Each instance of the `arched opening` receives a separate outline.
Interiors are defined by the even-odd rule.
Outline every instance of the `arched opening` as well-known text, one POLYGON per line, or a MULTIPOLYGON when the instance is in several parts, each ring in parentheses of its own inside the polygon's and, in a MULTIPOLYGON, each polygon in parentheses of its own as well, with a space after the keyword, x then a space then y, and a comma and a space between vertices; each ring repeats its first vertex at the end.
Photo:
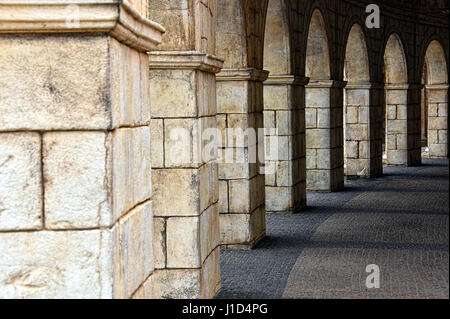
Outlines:
POLYGON ((392 34, 389 38, 386 45, 384 57, 385 71, 385 80, 384 78, 386 84, 407 84, 408 80, 407 67, 406 59, 403 45, 400 38, 397 34, 392 34))
POLYGON ((345 174, 347 177, 354 176, 370 176, 371 171, 370 164, 370 135, 369 128, 370 120, 369 116, 370 98, 370 84, 369 61, 364 33, 359 25, 355 23, 350 31, 347 43, 344 68, 344 80, 348 82, 344 91, 344 162, 345 174))
POLYGON ((327 33, 323 17, 319 10, 315 10, 312 15, 309 28, 306 53, 305 75, 311 79, 306 87, 305 98, 306 153, 307 191, 336 191, 344 187, 343 164, 342 99, 342 88, 337 81, 331 80, 330 56, 327 33))
POLYGON ((369 66, 369 61, 366 43, 364 34, 359 24, 354 24, 351 29, 348 37, 346 49, 344 72, 344 80, 349 82, 350 84, 355 83, 367 83, 370 81, 369 66))
POLYGON ((425 87, 422 89, 421 108, 421 136, 422 156, 432 158, 448 157, 448 83, 447 64, 445 54, 441 45, 438 41, 434 40, 429 45, 426 52, 422 76, 422 83, 425 87))
POLYGON ((306 56, 306 70, 305 75, 311 79, 309 80, 330 80, 330 62, 328 42, 328 38, 326 32, 324 20, 322 15, 319 10, 315 10, 312 15, 310 23, 308 36, 306 56))
POLYGON ((286 12, 285 0, 269 0, 265 29, 264 50, 264 70, 270 71, 270 76, 279 75, 287 75, 291 74, 291 59, 290 48, 289 27, 286 12))
POLYGON ((384 60, 384 76, 385 88, 384 113, 385 133, 383 137, 383 160, 385 164, 392 165, 408 165, 408 112, 407 108, 408 100, 408 79, 406 58, 403 46, 400 37, 396 34, 392 34, 389 38, 385 47, 384 60))

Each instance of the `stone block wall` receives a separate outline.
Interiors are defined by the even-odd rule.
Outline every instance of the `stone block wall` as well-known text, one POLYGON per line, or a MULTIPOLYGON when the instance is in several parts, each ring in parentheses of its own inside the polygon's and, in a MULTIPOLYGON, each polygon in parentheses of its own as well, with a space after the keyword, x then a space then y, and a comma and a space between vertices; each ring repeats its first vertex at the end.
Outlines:
POLYGON ((14 17, 15 24, 3 23, 0 38, 0 85, 2 97, 0 102, 0 249, 2 260, 0 267, 0 298, 129 298, 138 294, 155 269, 152 246, 153 224, 150 145, 150 101, 148 89, 149 76, 147 51, 153 49, 161 41, 162 27, 141 17, 127 2, 79 4, 81 18, 75 34, 72 24, 56 25, 57 18, 66 14, 67 2, 55 1, 50 16, 46 7, 36 3, 16 2, 13 9, 5 5, 1 8, 14 17), (102 20, 104 26, 95 33, 85 34, 82 30, 96 31, 96 19, 102 20), (111 20, 102 19, 112 11, 121 13, 111 20), (134 41, 122 42, 125 33, 134 37, 134 41), (140 32, 146 32, 146 39, 142 40, 140 32), (15 35, 20 30, 28 35, 15 35), (128 29, 133 23, 138 29, 128 29))
POLYGON ((8 94, 0 103, 1 204, 0 227, 2 262, 0 278, 2 297, 33 298, 124 298, 131 297, 153 272, 152 247, 146 244, 151 241, 153 222, 151 191, 149 105, 147 56, 107 36, 60 36, 22 37, 11 36, 0 38, 1 85, 8 88, 8 94))
POLYGON ((404 86, 390 86, 386 87, 386 147, 387 163, 390 165, 408 165, 408 108, 407 102, 408 100, 408 85, 404 86))
POLYGON ((370 92, 368 87, 360 86, 353 86, 351 87, 347 86, 345 91, 346 95, 346 104, 344 110, 345 122, 345 158, 346 162, 345 171, 345 175, 350 176, 370 176, 370 130, 369 125, 370 119, 369 115, 370 101, 370 92))
POLYGON ((375 85, 368 83, 357 84, 353 83, 347 85, 345 91, 345 109, 344 113, 345 119, 345 175, 359 177, 374 177, 382 175, 382 163, 381 159, 382 145, 382 116, 381 103, 382 91, 375 85))
POLYGON ((220 286, 219 260, 218 171, 216 150, 206 156, 202 152, 203 146, 209 142, 201 135, 208 129, 216 129, 215 105, 215 77, 213 73, 198 70, 172 69, 153 69, 150 78, 153 105, 152 112, 152 156, 155 226, 155 259, 157 271, 150 296, 156 298, 190 298, 211 297, 216 294, 220 286))
POLYGON ((217 114, 218 128, 221 133, 222 138, 219 142, 219 172, 220 232, 221 244, 229 248, 244 248, 253 247, 265 234, 265 179, 260 170, 264 165, 264 136, 259 129, 263 128, 263 82, 267 77, 267 72, 255 69, 224 69, 217 77, 217 114))
POLYGON ((298 212, 306 206, 306 163, 305 130, 304 86, 308 79, 292 76, 271 76, 264 84, 264 125, 266 137, 265 141, 266 153, 265 189, 266 195, 266 212, 293 213, 298 212))
POLYGON ((151 18, 162 22, 168 29, 161 50, 150 53, 150 95, 152 102, 151 121, 152 133, 152 173, 154 196, 154 240, 153 244, 156 270, 144 297, 149 298, 212 298, 219 292, 220 285, 219 208, 218 204, 219 194, 217 154, 216 85, 215 73, 219 72, 224 62, 215 56, 215 31, 214 27, 217 14, 217 1, 194 1, 190 0, 173 2, 150 0, 149 13, 151 18))
POLYGON ((355 66, 362 62, 358 55, 367 53, 367 75, 347 80, 366 83, 347 87, 346 129, 347 175, 374 177, 382 174, 383 104, 386 104, 386 144, 388 165, 420 165, 420 85, 424 61, 428 67, 429 142, 431 157, 448 157, 448 88, 447 84, 448 26, 442 17, 413 8, 411 1, 403 1, 399 6, 387 1, 376 1, 381 7, 381 29, 364 30, 365 6, 372 0, 320 1, 219 0, 139 0, 77 1, 73 12, 66 9, 75 1, 53 0, 51 8, 38 1, 19 0, 0 3, 0 298, 212 298, 220 288, 220 248, 253 248, 266 233, 265 212, 298 212, 306 203, 305 187, 312 191, 336 191, 342 189, 344 178, 344 75, 348 34, 354 24, 360 24, 365 45, 358 49, 355 66), (276 160, 270 159, 271 132, 259 133, 262 128, 278 130, 276 160), (147 55, 159 45, 164 28, 144 17, 163 23, 167 30, 161 50, 147 55), (256 138, 241 139, 226 129, 238 129, 256 138), (275 28, 264 45, 265 24, 275 28), (271 61, 269 81, 264 60, 265 52, 271 61), (277 16, 266 24, 268 6, 277 16), (306 87, 305 74, 313 79, 306 87), (434 40, 434 49, 425 53, 434 40), (383 81, 387 83, 384 100, 383 81))
POLYGON ((311 191, 336 191, 343 188, 344 184, 344 165, 343 142, 343 88, 346 82, 341 82, 329 80, 318 81, 311 81, 306 87, 306 106, 305 113, 306 135, 306 158, 307 180, 307 189, 311 191))
POLYGON ((427 85, 426 88, 427 93, 426 94, 428 101, 428 136, 429 156, 432 158, 448 157, 448 85, 427 85))

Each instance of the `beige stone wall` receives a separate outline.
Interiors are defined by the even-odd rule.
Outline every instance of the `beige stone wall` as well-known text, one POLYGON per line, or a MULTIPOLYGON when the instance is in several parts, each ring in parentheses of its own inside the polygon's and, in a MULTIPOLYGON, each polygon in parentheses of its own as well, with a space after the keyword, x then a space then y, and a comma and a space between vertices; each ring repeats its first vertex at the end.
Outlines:
POLYGON ((432 158, 448 157, 448 85, 429 85, 425 87, 427 91, 426 95, 428 100, 428 138, 429 156, 432 158))
POLYGON ((265 22, 265 14, 267 9, 268 1, 244 0, 228 0, 220 2, 217 28, 216 32, 217 44, 217 52, 225 61, 223 70, 217 76, 217 115, 218 129, 227 137, 219 141, 219 193, 220 229, 221 245, 230 248, 251 248, 261 239, 265 236, 265 179, 260 169, 264 166, 264 134, 258 134, 259 129, 263 129, 263 81, 267 79, 268 72, 262 70, 263 64, 263 50, 265 22), (236 138, 233 133, 227 134, 231 130, 241 130, 241 137, 246 133, 251 137, 236 138), (231 157, 236 159, 231 161, 223 160, 231 157))
POLYGON ((367 49, 366 40, 362 28, 359 24, 354 24, 350 31, 347 43, 344 68, 344 79, 348 82, 345 89, 344 102, 344 134, 345 142, 344 146, 345 164, 345 175, 353 177, 375 177, 382 175, 382 162, 381 158, 382 138, 381 132, 382 124, 381 96, 382 92, 380 84, 370 82, 369 53, 367 49))
POLYGON ((150 1, 150 18, 163 20, 169 30, 160 51, 152 53, 150 57, 150 95, 152 102, 151 118, 153 187, 154 191, 154 238, 155 274, 145 286, 145 290, 142 297, 151 298, 213 298, 220 288, 219 207, 219 194, 217 154, 217 142, 209 136, 204 135, 210 130, 217 131, 216 116, 216 83, 215 74, 222 68, 223 61, 213 56, 215 52, 215 24, 217 13, 217 1, 177 1, 173 3, 165 1, 150 1), (209 143, 211 147, 211 152, 203 152, 209 143))
POLYGON ((196 50, 215 55, 216 39, 215 29, 217 16, 217 7, 221 1, 214 0, 208 1, 178 0, 174 1, 160 0, 148 0, 149 18, 164 25, 167 31, 164 37, 164 40, 159 49, 165 51, 183 51, 196 50))
POLYGON ((107 36, 36 36, 0 36, 0 85, 6 94, 0 103, 0 171, 1 181, 0 248, 3 263, 0 267, 1 297, 20 298, 127 298, 132 296, 143 282, 152 274, 154 266, 151 243, 153 223, 150 160, 150 126, 147 56, 107 36))
POLYGON ((67 22, 67 5, 73 1, 53 0, 51 10, 37 1, 19 0, 0 4, 0 256, 0 297, 212 298, 220 288, 220 248, 252 248, 265 234, 265 212, 296 212, 306 204, 305 180, 310 191, 334 191, 342 188, 344 179, 344 135, 347 162, 345 174, 372 177, 382 173, 383 120, 386 124, 387 163, 395 165, 420 165, 420 109, 422 64, 427 63, 428 133, 430 157, 448 157, 448 25, 444 18, 413 9, 414 1, 374 1, 381 6, 381 29, 365 29, 365 6, 373 0, 326 1, 266 0, 143 0, 78 2, 79 24, 67 22), (271 139, 263 134, 255 140, 233 141, 225 129, 278 129, 277 160, 255 156, 269 150, 271 139), (162 27, 141 18, 147 17, 164 25, 167 31, 159 51, 151 54, 150 63, 145 52, 154 50, 161 40, 162 27), (220 140, 202 139, 205 128, 222 132, 220 140), (354 25, 362 26, 356 43, 351 31, 354 25), (220 162, 231 155, 235 162, 220 162), (209 144, 209 157, 201 151, 209 144))
POLYGON ((288 10, 292 10, 291 3, 278 0, 270 0, 268 7, 265 32, 264 63, 264 69, 270 72, 270 76, 264 83, 264 118, 266 159, 265 163, 266 167, 265 176, 266 190, 266 212, 289 213, 300 212, 306 205, 305 139, 304 110, 304 85, 308 82, 307 78, 295 75, 296 71, 293 67, 294 63, 291 46, 290 35, 292 31, 291 22, 288 17, 288 10))
POLYGON ((307 189, 311 191, 336 191, 343 188, 344 180, 343 128, 343 88, 346 82, 338 82, 330 80, 312 81, 306 86, 306 107, 305 111, 306 137, 306 158, 307 180, 307 189))
POLYGON ((145 51, 150 51, 161 41, 162 27, 151 21, 145 20, 126 2, 77 4, 76 24, 60 21, 67 13, 67 1, 53 1, 51 10, 37 2, 16 1, 12 9, 10 3, 2 3, 0 37, 0 145, 0 253, 2 257, 0 268, 0 298, 129 298, 137 294, 154 271, 153 240, 153 223, 150 144, 150 110, 148 57, 145 51), (5 14, 15 19, 5 19, 5 14))
POLYGON ((392 165, 415 165, 420 164, 421 158, 420 135, 420 96, 421 86, 390 85, 386 87, 386 146, 387 164, 392 165))
POLYGON ((219 142, 219 188, 220 232, 221 244, 229 248, 252 247, 265 235, 265 180, 259 169, 264 166, 264 161, 258 154, 264 146, 263 135, 257 135, 258 129, 263 128, 263 80, 267 77, 267 73, 252 69, 230 70, 225 69, 218 75, 217 92, 217 114, 218 128, 223 134, 224 139, 219 142), (236 135, 226 129, 236 130, 236 135), (231 162, 225 159, 232 157, 231 162))
POLYGON ((448 157, 448 67, 446 63, 445 53, 441 43, 435 40, 430 42, 426 51, 425 62, 426 67, 425 70, 425 96, 428 113, 423 115, 427 117, 427 125, 428 145, 428 156, 432 158, 437 157, 448 157))
POLYGON ((344 109, 345 123, 345 175, 350 176, 370 176, 370 118, 369 114, 370 106, 370 91, 368 87, 354 85, 351 88, 347 87, 345 91, 346 95, 346 104, 344 109))
POLYGON ((329 42, 323 17, 319 10, 314 10, 310 21, 306 53, 306 76, 311 79, 306 87, 305 96, 306 155, 307 189, 311 191, 335 191, 343 188, 344 180, 343 125, 343 92, 346 82, 331 80, 331 72, 329 42))
POLYGON ((126 1, 142 16, 147 18, 148 17, 149 7, 148 9, 149 4, 149 0, 124 0, 126 1))
POLYGON ((298 212, 306 206, 306 170, 305 125, 304 121, 305 113, 304 94, 306 79, 293 76, 272 76, 265 82, 264 93, 264 126, 266 130, 266 172, 265 176, 266 188, 266 212, 291 213, 298 212), (270 129, 275 129, 275 136, 277 144, 275 151, 270 149, 272 136, 270 129), (275 159, 271 158, 274 151, 275 159))
MULTIPOLYGON (((218 170, 216 157, 202 158, 199 148, 202 144, 201 135, 204 129, 216 127, 215 109, 216 107, 214 74, 197 70, 171 70, 153 69, 150 78, 153 105, 152 114, 152 158, 155 224, 155 258, 157 270, 153 284, 151 297, 190 298, 211 297, 216 294, 220 286, 219 264, 218 183, 218 170), (176 129, 185 129, 188 134, 185 147, 180 152, 177 148, 183 140, 177 140, 176 129), (176 282, 181 280, 183 284, 178 287, 176 282), (188 271, 193 276, 183 276, 188 271), (168 94, 158 94, 164 91, 168 94)), ((180 138, 187 137, 180 134, 180 138)))
POLYGON ((392 86, 385 88, 387 89, 386 96, 386 147, 387 163, 391 165, 407 165, 408 161, 408 142, 407 138, 408 134, 408 121, 407 123, 408 116, 407 107, 408 92, 407 87, 393 87, 392 86))

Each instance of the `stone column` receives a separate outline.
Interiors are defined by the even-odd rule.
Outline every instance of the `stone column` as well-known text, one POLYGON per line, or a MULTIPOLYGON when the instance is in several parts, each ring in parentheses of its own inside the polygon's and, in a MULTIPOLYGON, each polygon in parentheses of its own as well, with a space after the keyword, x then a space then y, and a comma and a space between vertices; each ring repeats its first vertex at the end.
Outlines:
POLYGON ((434 84, 426 85, 426 93, 428 108, 428 136, 429 158, 439 158, 448 157, 448 85, 434 84))
POLYGON ((343 92, 346 82, 330 80, 311 80, 306 87, 306 107, 305 111, 306 125, 306 149, 307 189, 310 191, 338 191, 344 187, 344 165, 343 142, 343 92))
POLYGON ((218 189, 217 143, 211 134, 217 134, 215 75, 222 67, 223 61, 200 51, 158 51, 150 55, 152 114, 152 160, 154 196, 155 232, 155 253, 156 269, 150 294, 151 298, 213 298, 220 288, 218 189), (210 149, 206 148, 207 143, 212 143, 210 149))
POLYGON ((219 132, 222 138, 219 142, 219 182, 220 222, 221 244, 228 248, 253 248, 265 235, 265 180, 261 170, 264 165, 264 134, 258 134, 258 129, 263 129, 263 83, 267 78, 269 72, 252 68, 246 69, 224 69, 217 76, 217 93, 218 103, 217 116, 219 132))
POLYGON ((420 85, 412 85, 404 84, 394 85, 390 84, 385 86, 386 92, 386 152, 388 165, 407 165, 409 166, 420 165, 421 161, 420 132, 420 85))
POLYGON ((381 100, 379 95, 383 91, 377 90, 378 86, 370 83, 348 83, 345 89, 346 95, 346 101, 344 109, 345 145, 345 176, 367 177, 365 178, 380 176, 382 173, 382 152, 381 119, 381 100))
POLYGON ((297 213, 306 206, 306 179, 305 116, 305 86, 310 79, 293 75, 269 76, 264 83, 264 127, 266 131, 266 173, 265 177, 266 207, 266 212, 287 213, 297 213), (275 151, 268 149, 271 145, 270 140, 272 135, 269 129, 276 129, 276 135, 278 147, 275 151))
POLYGON ((0 6, 0 298, 130 298, 141 294, 143 285, 153 274, 152 233, 153 222, 150 153, 150 101, 148 91, 148 58, 146 52, 154 49, 160 42, 164 28, 144 18, 126 1, 100 1, 78 2, 53 0, 49 6, 33 1, 15 1, 0 6))
POLYGON ((220 288, 220 266, 217 159, 216 90, 215 74, 223 67, 223 61, 215 56, 215 33, 218 5, 216 0, 202 1, 190 0, 174 1, 150 0, 149 11, 150 17, 164 24, 168 30, 159 51, 150 54, 150 94, 152 101, 152 177, 154 190, 155 238, 155 276, 147 296, 154 298, 180 298, 193 299, 214 297, 220 288))

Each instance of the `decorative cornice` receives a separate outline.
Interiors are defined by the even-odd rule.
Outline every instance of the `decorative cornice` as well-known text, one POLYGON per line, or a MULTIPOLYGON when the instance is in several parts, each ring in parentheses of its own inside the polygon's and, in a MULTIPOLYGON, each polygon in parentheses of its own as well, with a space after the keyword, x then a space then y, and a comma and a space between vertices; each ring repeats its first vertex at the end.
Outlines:
POLYGON ((410 86, 408 83, 397 84, 386 83, 385 85, 385 89, 388 90, 407 90, 411 87, 410 86))
POLYGON ((149 54, 150 65, 150 69, 190 69, 199 70, 211 73, 218 73, 222 69, 224 61, 218 57, 198 51, 154 51, 149 54))
POLYGON ((216 81, 250 81, 261 82, 265 81, 268 77, 269 73, 268 71, 251 68, 244 68, 242 69, 224 69, 219 73, 218 73, 216 77, 216 81))
POLYGON ((447 90, 449 89, 449 85, 447 84, 429 84, 424 87, 428 90, 447 90))
POLYGON ((345 88, 347 84, 347 82, 346 81, 332 80, 310 80, 308 84, 305 86, 308 88, 345 88))
POLYGON ((268 79, 263 83, 266 85, 288 85, 299 86, 303 86, 308 84, 310 79, 308 77, 304 77, 293 75, 269 75, 268 79))
POLYGON ((386 84, 385 87, 386 90, 415 90, 422 89, 426 86, 420 83, 413 83, 409 84, 407 83, 403 83, 401 84, 386 84))
POLYGON ((346 86, 344 87, 347 89, 383 89, 384 87, 384 83, 380 83, 364 82, 348 82, 346 86))
POLYGON ((145 18, 125 0, 38 0, 0 0, 0 34, 48 33, 105 33, 128 45, 141 51, 152 51, 162 42, 162 34, 166 31, 161 25, 145 18))

